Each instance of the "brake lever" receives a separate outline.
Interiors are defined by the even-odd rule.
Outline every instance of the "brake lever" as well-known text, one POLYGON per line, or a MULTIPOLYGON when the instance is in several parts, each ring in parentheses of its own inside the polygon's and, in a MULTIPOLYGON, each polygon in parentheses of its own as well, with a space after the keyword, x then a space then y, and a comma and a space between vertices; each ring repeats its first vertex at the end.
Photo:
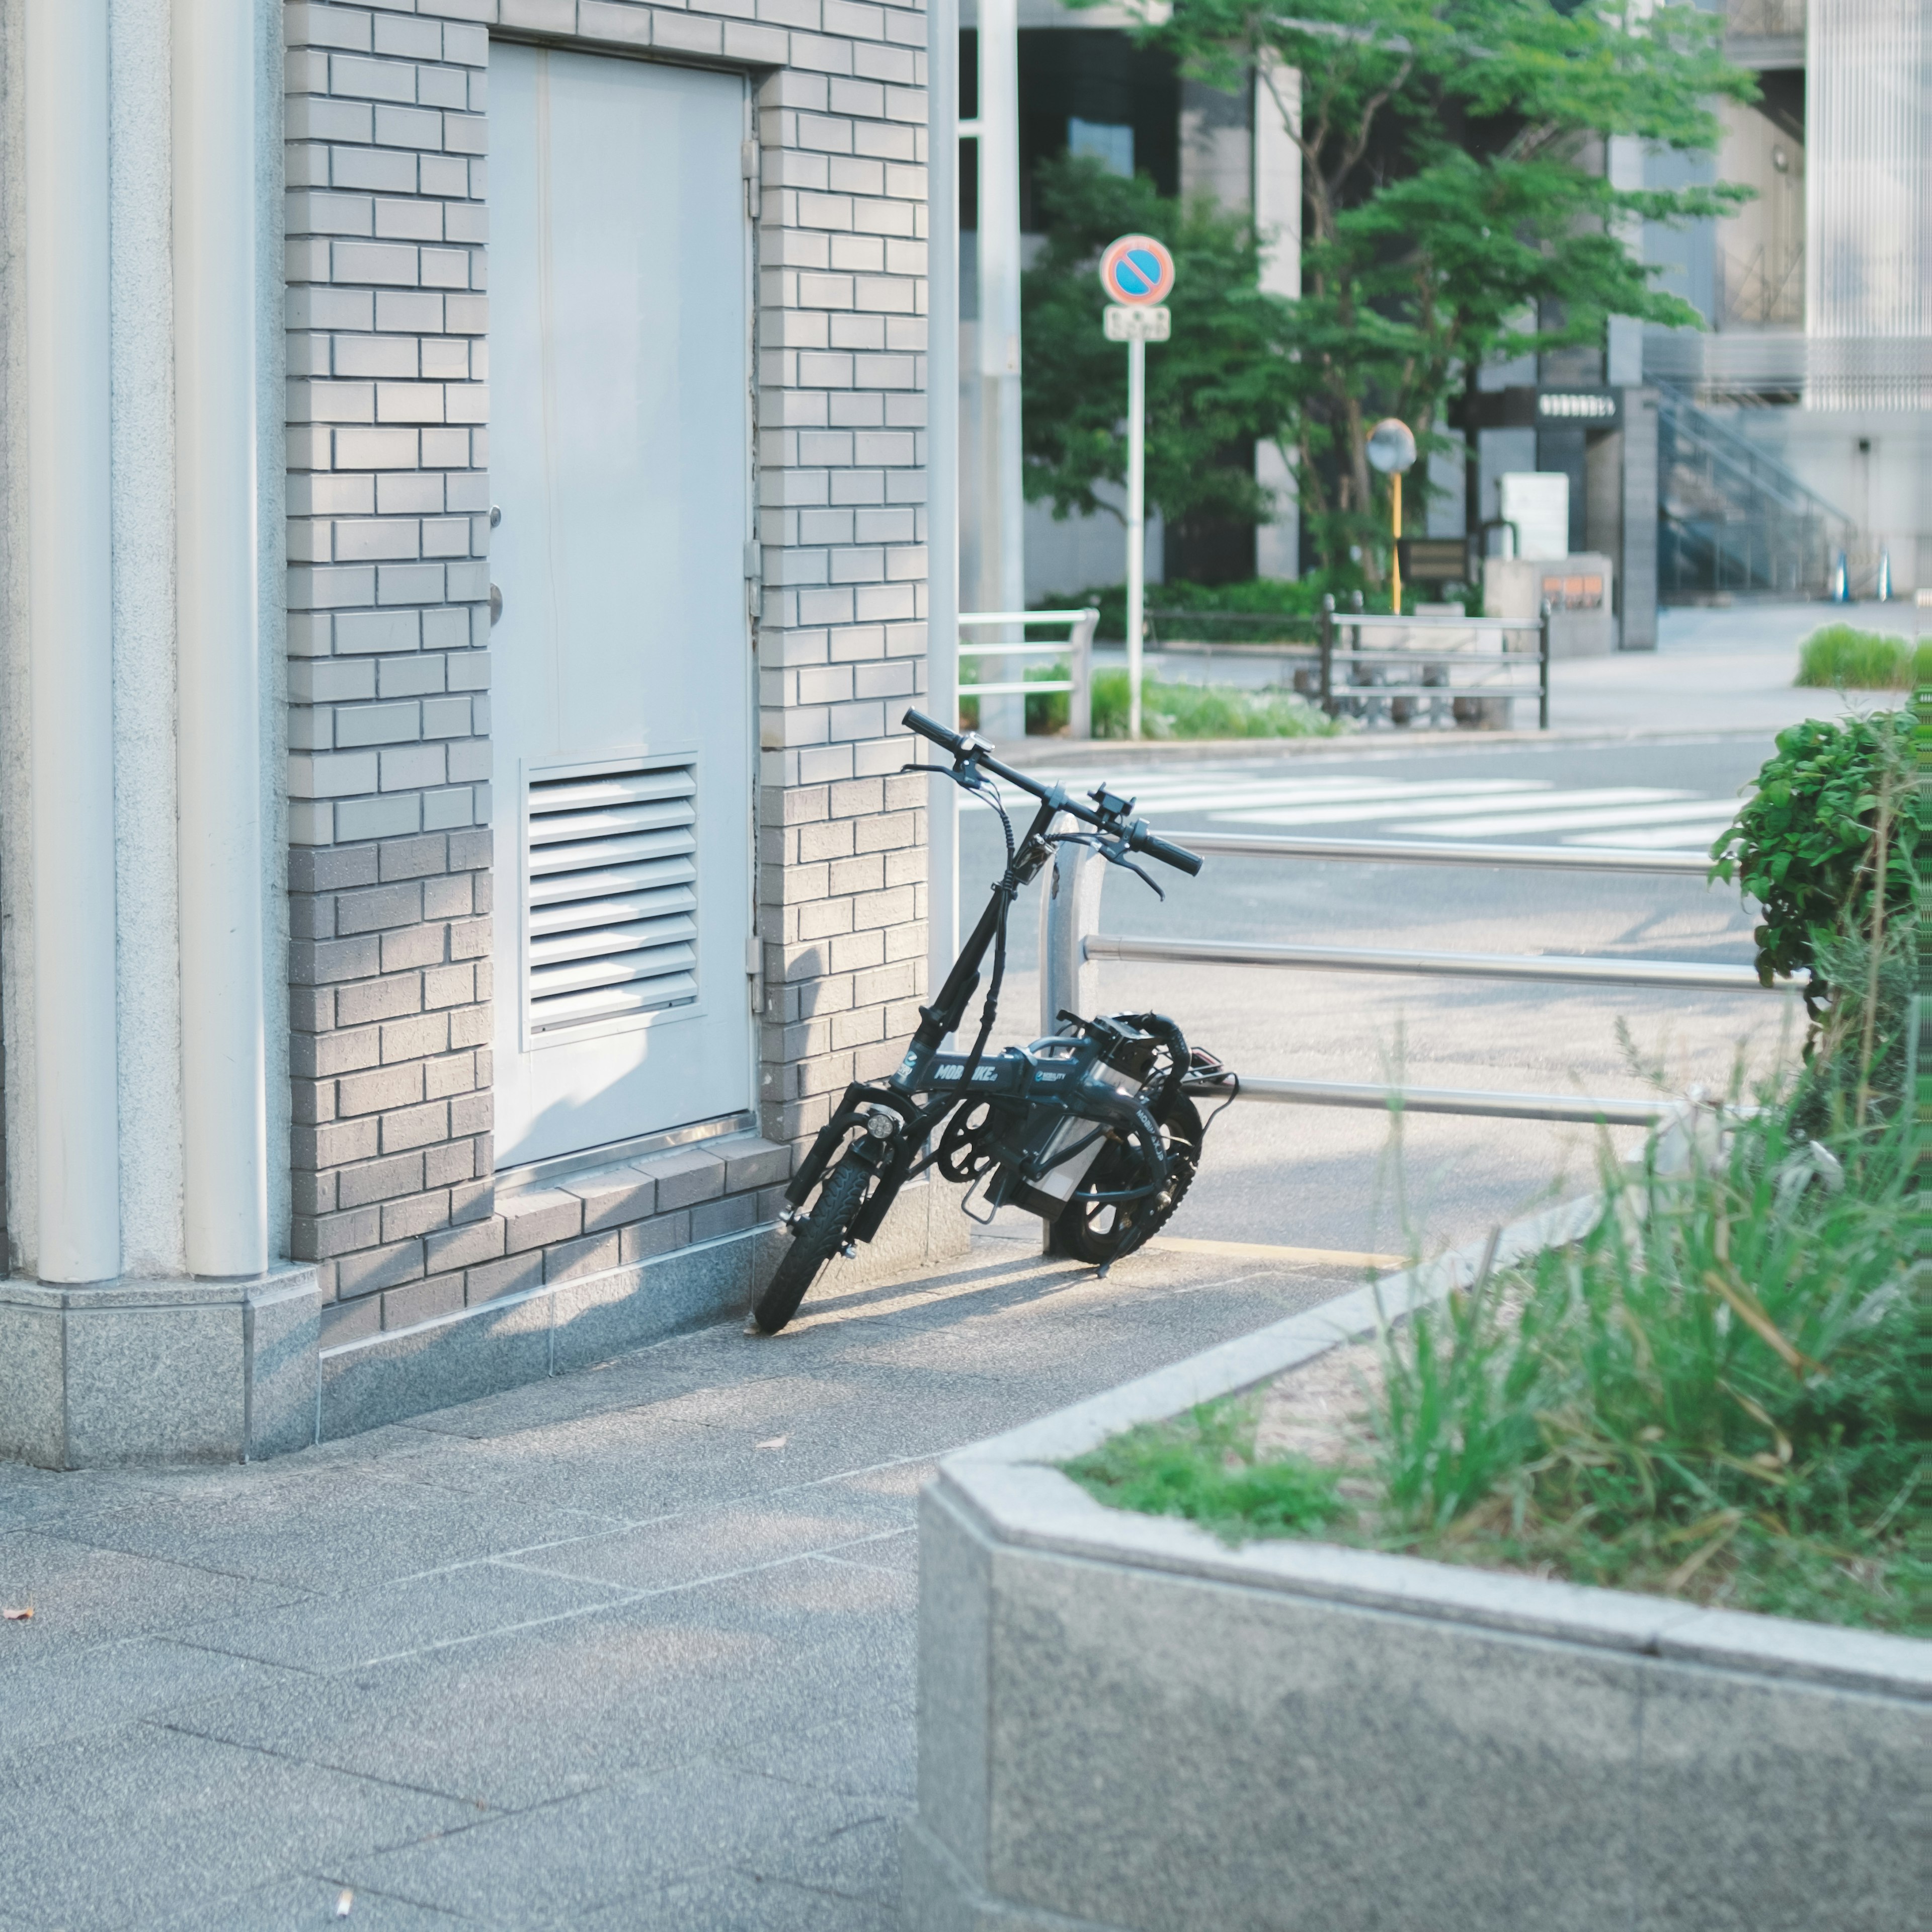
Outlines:
POLYGON ((970 792, 984 792, 992 789, 986 775, 976 764, 977 750, 962 760, 951 766, 944 766, 914 761, 901 766, 900 773, 946 776, 970 792))
POLYGON ((1125 856, 1126 848, 1120 843, 1110 847, 1103 845, 1100 849, 1109 862, 1121 866, 1134 874, 1156 893, 1157 898, 1164 902, 1165 892, 1157 882, 1137 863, 1125 856))
POLYGON ((1165 891, 1153 878, 1126 855, 1129 850, 1124 838, 1108 839, 1095 832, 1051 834, 1048 838, 1048 843, 1079 843, 1090 846, 1106 861, 1127 869, 1156 892, 1156 897, 1165 902, 1165 891))

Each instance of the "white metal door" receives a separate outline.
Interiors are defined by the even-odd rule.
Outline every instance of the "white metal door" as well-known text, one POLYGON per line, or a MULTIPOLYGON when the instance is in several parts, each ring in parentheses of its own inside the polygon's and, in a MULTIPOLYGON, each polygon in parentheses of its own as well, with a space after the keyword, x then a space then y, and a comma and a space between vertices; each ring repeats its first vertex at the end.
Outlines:
POLYGON ((509 1166, 600 1146, 744 1109, 752 1102, 752 1022, 747 994, 752 922, 754 718, 744 562, 749 535, 748 232, 740 154, 747 131, 744 84, 734 76, 497 43, 491 47, 491 493, 502 517, 493 536, 491 576, 502 601, 494 636, 497 1160, 509 1166))

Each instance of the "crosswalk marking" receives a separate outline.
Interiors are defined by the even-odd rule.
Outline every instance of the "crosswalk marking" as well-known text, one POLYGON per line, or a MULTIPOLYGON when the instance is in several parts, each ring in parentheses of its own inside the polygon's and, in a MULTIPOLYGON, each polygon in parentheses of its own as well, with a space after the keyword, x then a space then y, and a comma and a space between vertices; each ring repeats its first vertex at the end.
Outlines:
MULTIPOLYGON (((1284 829, 1361 824, 1386 836, 1448 838, 1547 838, 1579 844, 1658 849, 1705 845, 1735 814, 1736 802, 1667 788, 1635 786, 1562 788, 1546 779, 1382 778, 1372 775, 1302 773, 1283 777, 1267 765, 1246 762, 1139 773, 1112 782, 1111 789, 1136 799, 1136 812, 1160 824, 1178 817, 1234 827, 1284 829)), ((1060 783, 1077 797, 1100 782, 1097 772, 1040 772, 1044 782, 1060 783)))
MULTIPOLYGON (((1460 794, 1474 797, 1548 790, 1548 781, 1496 779, 1425 782, 1337 777, 1318 780, 1237 782, 1211 787, 1195 783, 1184 789, 1119 788, 1136 799, 1137 812, 1222 813, 1232 809, 1266 806, 1284 806, 1460 794)), ((1076 796, 1082 795, 1069 785, 1076 796)))
POLYGON ((1540 793, 1547 789, 1545 782, 1493 780, 1363 783, 1324 790, 1256 787, 1177 799, 1142 800, 1137 802, 1136 811, 1169 813, 1203 812, 1218 820, 1229 818, 1238 812, 1328 805, 1396 803, 1408 798, 1460 796, 1475 802, 1522 793, 1540 793))
POLYGON ((1724 816, 1687 824, 1576 832, 1562 842, 1579 846, 1616 848, 1642 850, 1706 849, 1735 813, 1727 808, 1724 816))
POLYGON ((1438 796, 1420 788, 1408 797, 1276 810, 1209 814, 1216 823, 1293 826, 1373 819, 1451 819, 1466 824, 1483 824, 1499 832, 1517 830, 1517 814, 1544 814, 1554 805, 1570 804, 1634 808, 1667 800, 1687 799, 1690 795, 1647 788, 1607 788, 1602 791, 1565 793, 1546 790, 1480 801, 1486 810, 1480 818, 1469 816, 1472 801, 1466 796, 1438 796))

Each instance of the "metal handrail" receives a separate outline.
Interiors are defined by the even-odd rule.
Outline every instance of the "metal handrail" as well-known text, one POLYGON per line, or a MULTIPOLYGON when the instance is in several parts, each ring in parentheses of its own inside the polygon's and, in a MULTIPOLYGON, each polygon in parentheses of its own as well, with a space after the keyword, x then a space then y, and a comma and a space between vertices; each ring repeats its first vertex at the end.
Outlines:
POLYGON ((998 642, 962 644, 959 655, 975 656, 1066 656, 1070 673, 1065 680, 1012 680, 958 685, 956 694, 961 699, 1000 694, 1043 695, 1063 692, 1070 694, 1068 736, 1082 740, 1091 738, 1092 646, 1100 614, 1096 606, 1072 610, 961 614, 956 621, 961 628, 995 625, 1066 624, 1070 627, 1066 643, 998 642))
MULTIPOLYGON (((1706 991, 1766 991, 1753 968, 1743 965, 1592 958, 1583 956, 1486 954, 1170 940, 1142 936, 1094 934, 1083 940, 1083 958, 1149 963, 1237 964, 1316 970, 1340 970, 1706 991)), ((1768 990, 1801 990, 1805 981, 1780 981, 1768 990)))
POLYGON ((1706 877, 1710 862, 1701 854, 1654 852, 1628 849, 1485 844, 1479 842, 1302 838, 1268 836, 1191 831, 1185 836, 1190 850, 1234 856, 1280 856, 1378 863, 1412 862, 1706 877))
MULTIPOLYGON (((1234 964, 1488 978, 1515 981, 1734 992, 1765 991, 1752 968, 1714 963, 1393 950, 1157 939, 1100 934, 1096 931, 1106 862, 1086 846, 1059 846, 1041 902, 1041 1031, 1052 1032, 1062 1010, 1091 1012, 1095 1004, 1094 967, 1100 961, 1234 964)), ((1245 1100, 1632 1126, 1652 1125, 1669 1116, 1675 1104, 1666 1101, 1429 1088, 1244 1077, 1235 1097, 1245 1100)), ((1402 841, 1310 839, 1210 832, 1184 835, 1196 850, 1237 856, 1494 866, 1684 874, 1705 872, 1706 861, 1696 855, 1402 841)), ((1802 991, 1806 980, 1779 980, 1772 991, 1802 991)))
POLYGON ((1535 618, 1340 612, 1330 594, 1323 598, 1317 642, 1316 701, 1330 716, 1351 714, 1367 718, 1388 699, 1426 698, 1436 705, 1460 698, 1508 704, 1529 694, 1532 687, 1516 683, 1456 688, 1448 682, 1448 673, 1458 664, 1481 663, 1535 670, 1539 730, 1549 728, 1550 718, 1552 608, 1546 599, 1535 618), (1390 652, 1361 646, 1364 633, 1399 629, 1412 636, 1417 632, 1536 631, 1538 640, 1536 654, 1447 652, 1435 659, 1443 681, 1438 685, 1394 686, 1370 680, 1338 693, 1334 676, 1336 663, 1370 671, 1430 655, 1426 649, 1390 652), (1356 639, 1354 650, 1338 649, 1335 634, 1339 628, 1353 628, 1356 639))
POLYGON ((1544 1120, 1547 1122, 1648 1126, 1670 1118, 1682 1104, 1675 1101, 1564 1096, 1472 1090, 1388 1087, 1361 1084, 1252 1078, 1240 1080, 1238 1098, 1256 1102, 1544 1120))

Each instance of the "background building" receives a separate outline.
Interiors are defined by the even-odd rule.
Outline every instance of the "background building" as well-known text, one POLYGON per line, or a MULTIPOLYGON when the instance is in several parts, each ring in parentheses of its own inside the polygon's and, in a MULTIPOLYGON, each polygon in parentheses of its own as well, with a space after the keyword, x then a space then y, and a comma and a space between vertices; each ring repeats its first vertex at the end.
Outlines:
POLYGON ((1845 550, 1854 595, 1872 596, 1886 558, 1894 592, 1932 584, 1932 20, 1921 0, 1726 0, 1726 51, 1757 76, 1763 98, 1752 107, 1728 104, 1714 177, 1753 185, 1759 198, 1730 219, 1643 240, 1648 257, 1671 265, 1665 284, 1704 314, 1709 333, 1652 332, 1642 344, 1643 373, 1664 396, 1661 585, 1665 598, 1826 588, 1832 557, 1845 550))
MULTIPOLYGON (((1724 102, 1720 152, 1701 160, 1644 153, 1634 141, 1611 140, 1601 161, 1625 185, 1679 186, 1695 173, 1753 186, 1758 196, 1733 218, 1676 230, 1649 226, 1633 239, 1708 325, 1698 334, 1614 322, 1603 346, 1486 370, 1477 460, 1450 452, 1431 458, 1426 535, 1457 537, 1497 517, 1496 477, 1512 470, 1560 470, 1570 475, 1574 547, 1616 558, 1626 644, 1654 640, 1648 580, 1663 602, 1739 595, 1823 596, 1842 551, 1855 596, 1875 594, 1883 558, 1894 595, 1932 582, 1932 24, 1919 0, 1726 0, 1728 54, 1757 76, 1762 99, 1750 106, 1724 102), (1538 398, 1587 393, 1608 413, 1590 422, 1546 410, 1538 398)), ((1056 0, 1018 0, 1017 128, 1020 225, 1028 229, 1033 172, 1040 159, 1071 148, 1150 176, 1163 194, 1208 193, 1226 206, 1252 206, 1279 239, 1271 274, 1282 293, 1298 290, 1299 175, 1297 155, 1250 90, 1229 96, 1181 79, 1162 55, 1133 45, 1124 8, 1066 9, 1056 0)), ((980 421, 976 154, 968 141, 962 163, 962 603, 999 608, 982 537, 986 473, 974 428, 980 421)), ((1045 505, 1024 512, 1024 588, 1030 602, 1120 579, 1123 537, 1113 518, 1054 520, 1045 505)), ((1292 513, 1254 540, 1228 529, 1179 536, 1150 520, 1149 578, 1297 575, 1301 562, 1292 513)), ((962 115, 978 113, 976 14, 962 12, 962 115)))

